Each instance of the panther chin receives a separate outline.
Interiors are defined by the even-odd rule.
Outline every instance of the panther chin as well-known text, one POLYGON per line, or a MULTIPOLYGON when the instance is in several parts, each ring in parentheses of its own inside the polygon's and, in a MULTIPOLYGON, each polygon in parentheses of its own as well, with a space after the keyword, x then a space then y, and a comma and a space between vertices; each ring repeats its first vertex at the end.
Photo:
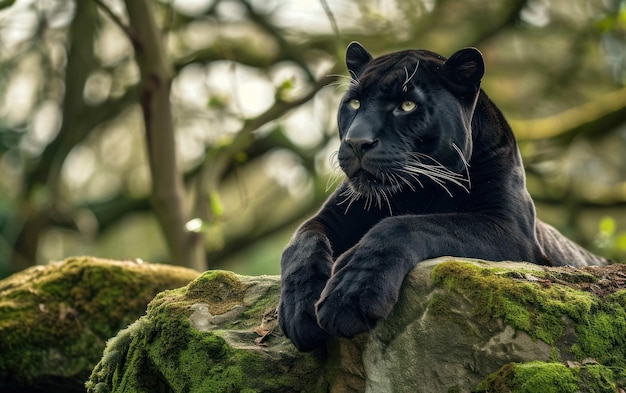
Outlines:
POLYGON ((341 195, 346 197, 342 203, 347 205, 346 212, 354 202, 362 198, 364 199, 364 206, 365 210, 370 210, 373 206, 381 209, 385 208, 392 212, 391 200, 393 196, 400 192, 403 188, 401 183, 396 181, 392 182, 394 176, 389 175, 382 173, 377 176, 364 169, 360 169, 348 179, 348 187, 341 195))

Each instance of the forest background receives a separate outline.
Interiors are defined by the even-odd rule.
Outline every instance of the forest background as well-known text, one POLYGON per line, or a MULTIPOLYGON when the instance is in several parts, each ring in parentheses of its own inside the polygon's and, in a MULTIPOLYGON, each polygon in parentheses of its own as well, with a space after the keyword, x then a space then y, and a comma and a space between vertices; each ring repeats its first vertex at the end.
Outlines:
POLYGON ((336 109, 344 87, 346 44, 356 39, 376 55, 409 48, 430 49, 446 56, 463 47, 474 46, 482 51, 488 68, 482 86, 506 115, 514 129, 525 162, 529 190, 537 204, 538 215, 581 244, 618 261, 626 259, 626 0, 510 0, 495 2, 471 0, 0 0, 0 278, 30 266, 81 254, 120 259, 137 259, 188 266, 198 269, 225 268, 244 274, 278 274, 280 253, 297 224, 316 211, 341 176, 331 161, 337 146, 336 109))

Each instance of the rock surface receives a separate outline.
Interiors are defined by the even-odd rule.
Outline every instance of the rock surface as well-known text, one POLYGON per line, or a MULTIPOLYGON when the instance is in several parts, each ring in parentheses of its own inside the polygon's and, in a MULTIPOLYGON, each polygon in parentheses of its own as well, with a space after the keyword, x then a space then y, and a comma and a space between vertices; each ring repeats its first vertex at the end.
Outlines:
POLYGON ((110 340, 87 385, 89 392, 279 392, 471 392, 617 392, 626 386, 626 265, 591 268, 548 268, 522 263, 492 263, 454 258, 444 258, 422 263, 405 280, 399 302, 390 316, 368 334, 329 342, 324 353, 300 354, 277 329, 275 312, 279 291, 279 278, 275 276, 245 277, 222 271, 208 271, 185 287, 161 293, 150 303, 147 314, 110 340))
POLYGON ((161 293, 150 303, 147 314, 109 341, 102 359, 95 369, 87 386, 90 392, 152 392, 156 391, 189 392, 291 392, 299 390, 322 391, 325 384, 321 362, 311 355, 301 355, 283 336, 277 336, 276 308, 281 280, 276 276, 246 277, 223 271, 208 271, 186 287, 161 293))
POLYGON ((91 373, 86 389, 90 392, 333 392, 622 392, 626 385, 626 265, 584 268, 547 268, 523 263, 493 263, 455 258, 443 258, 422 263, 406 278, 398 304, 387 319, 379 322, 374 330, 353 339, 331 340, 324 349, 312 354, 300 354, 278 330, 275 311, 281 282, 278 276, 246 277, 223 271, 210 271, 203 274, 177 267, 85 258, 75 258, 43 267, 36 267, 0 281, 0 391, 84 391, 83 383, 91 373), (146 304, 157 294, 143 317, 146 304))
POLYGON ((80 257, 28 269, 0 281, 0 391, 41 392, 61 392, 84 391, 84 384, 92 369, 101 357, 106 341, 145 313, 146 305, 162 290, 183 286, 200 275, 197 271, 172 266, 125 261, 115 261, 85 257, 80 257))
POLYGON ((623 355, 626 348, 625 312, 626 296, 617 278, 626 273, 625 265, 597 268, 547 268, 529 264, 513 263, 491 263, 464 260, 448 261, 428 261, 414 270, 404 284, 400 301, 390 316, 371 332, 363 356, 367 392, 616 392, 618 387, 626 387, 626 359, 623 355), (535 372, 519 373, 529 369, 535 372), (599 373, 598 378, 588 377, 599 373))

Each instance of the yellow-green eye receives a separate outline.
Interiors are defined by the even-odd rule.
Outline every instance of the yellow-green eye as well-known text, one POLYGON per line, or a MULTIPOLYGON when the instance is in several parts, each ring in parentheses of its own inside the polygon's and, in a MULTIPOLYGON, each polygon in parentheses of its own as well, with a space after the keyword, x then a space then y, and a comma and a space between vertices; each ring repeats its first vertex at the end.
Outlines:
POLYGON ((417 105, 416 104, 415 102, 411 101, 405 101, 400 105, 400 109, 405 112, 409 112, 415 109, 417 105))
POLYGON ((359 100, 355 99, 351 99, 349 102, 349 106, 353 109, 355 110, 359 109, 361 104, 359 100))

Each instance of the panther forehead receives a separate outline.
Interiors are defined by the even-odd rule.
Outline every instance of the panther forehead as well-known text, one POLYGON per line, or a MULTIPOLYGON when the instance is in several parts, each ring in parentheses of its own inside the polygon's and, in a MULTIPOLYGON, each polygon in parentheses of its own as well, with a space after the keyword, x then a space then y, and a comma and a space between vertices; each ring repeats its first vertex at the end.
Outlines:
POLYGON ((436 73, 445 60, 444 57, 433 52, 422 50, 409 50, 381 56, 370 61, 365 67, 363 71, 357 80, 357 85, 361 90, 366 91, 372 89, 381 90, 389 94, 406 92, 407 83, 414 78, 418 77, 418 74, 429 73, 436 73))

